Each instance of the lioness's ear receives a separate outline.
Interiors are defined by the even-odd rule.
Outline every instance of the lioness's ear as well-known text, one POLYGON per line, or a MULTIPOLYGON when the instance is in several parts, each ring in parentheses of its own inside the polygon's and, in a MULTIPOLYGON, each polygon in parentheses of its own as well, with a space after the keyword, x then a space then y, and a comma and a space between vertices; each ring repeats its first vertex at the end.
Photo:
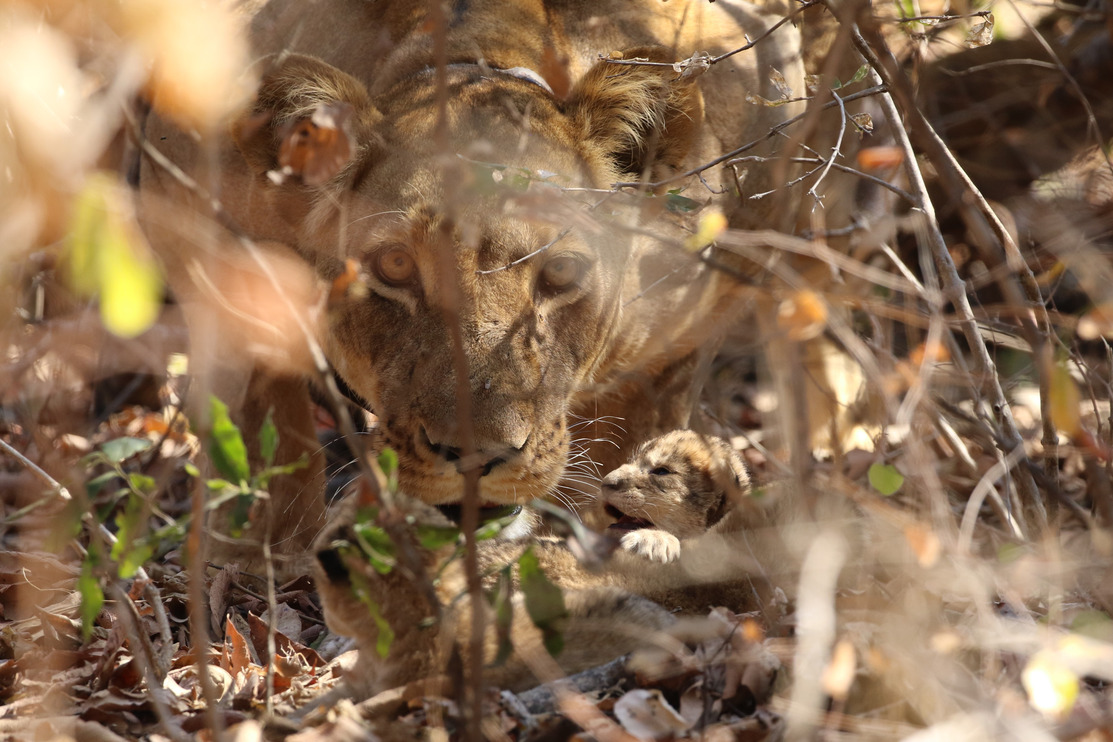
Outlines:
POLYGON ((250 168, 258 173, 271 173, 274 179, 290 178, 309 185, 321 185, 339 173, 353 157, 364 135, 382 117, 371 102, 365 86, 355 78, 316 58, 300 55, 289 55, 279 60, 264 60, 264 64, 275 64, 264 75, 252 111, 237 121, 233 128, 233 137, 250 168))
MULTIPOLYGON (((581 126, 585 138, 601 146, 622 173, 637 178, 647 171, 651 180, 656 180, 681 167, 695 140, 703 119, 703 100, 699 88, 691 78, 683 78, 670 66, 623 65, 600 61, 579 81, 571 93, 568 110, 581 126)), ((629 49, 622 52, 622 59, 673 63, 676 57, 663 47, 652 46, 629 49)))

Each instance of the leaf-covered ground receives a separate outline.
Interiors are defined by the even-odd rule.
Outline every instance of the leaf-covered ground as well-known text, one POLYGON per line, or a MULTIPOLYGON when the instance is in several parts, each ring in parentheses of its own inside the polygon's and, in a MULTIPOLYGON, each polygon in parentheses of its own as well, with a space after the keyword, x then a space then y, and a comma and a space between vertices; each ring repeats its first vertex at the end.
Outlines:
MULTIPOLYGON (((754 580, 769 586, 751 614, 718 609, 685 619, 663 645, 596 669, 564 685, 514 694, 487 687, 482 720, 474 720, 442 677, 358 700, 342 691, 351 646, 328 631, 310 578, 282 582, 199 561, 200 502, 264 491, 269 473, 247 467, 230 423, 216 426, 216 443, 196 438, 181 409, 191 390, 189 333, 136 235, 125 178, 97 168, 122 159, 136 95, 160 89, 194 59, 199 37, 216 49, 205 76, 162 97, 202 128, 242 100, 235 71, 247 64, 234 24, 215 5, 168 3, 166 17, 141 13, 144 3, 120 2, 120 17, 91 2, 13 3, 0 13, 0 68, 21 71, 0 78, 6 136, 0 136, 0 698, 0 739, 450 739, 476 731, 489 739, 953 739, 1102 740, 1113 736, 1113 515, 1111 371, 1110 163, 1104 147, 1113 119, 1108 8, 1082 4, 1024 5, 1020 14, 959 4, 901 2, 872 8, 906 77, 874 58, 826 88, 854 96, 879 79, 902 107, 845 123, 853 131, 890 128, 887 140, 837 164, 882 180, 903 205, 849 225, 825 225, 863 236, 857 251, 832 256, 818 237, 761 236, 762 250, 818 258, 836 278, 773 293, 775 339, 744 326, 728 339, 710 375, 698 423, 730 439, 746 458, 770 521, 753 532, 754 580), (811 378, 806 355, 770 358, 774 339, 803 355, 817 336, 834 337, 880 398, 838 410, 838 444, 785 441, 811 378), (923 134, 928 118, 951 147, 941 151, 923 134), (156 70, 143 80, 127 65, 136 53, 156 70), (202 477, 206 452, 219 478, 202 477), (967 173, 990 203, 962 184, 967 173)), ((745 251, 752 237, 699 214, 692 245, 745 251)), ((699 212, 702 194, 667 193, 665 209, 699 212)), ((810 152, 805 160, 826 173, 827 153, 810 152)), ((335 439, 332 420, 321 412, 321 439, 335 439)))

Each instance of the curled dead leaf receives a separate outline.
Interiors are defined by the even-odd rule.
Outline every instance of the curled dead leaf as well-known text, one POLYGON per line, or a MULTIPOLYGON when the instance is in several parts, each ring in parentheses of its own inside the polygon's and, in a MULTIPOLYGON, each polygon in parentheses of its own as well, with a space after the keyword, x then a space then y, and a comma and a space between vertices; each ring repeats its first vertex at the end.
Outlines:
POLYGON ((694 53, 691 57, 673 64, 673 68, 680 80, 691 80, 701 75, 710 68, 711 60, 711 56, 706 52, 700 51, 694 53))
POLYGON ((283 127, 279 135, 281 141, 278 154, 278 169, 267 174, 273 182, 282 183, 288 178, 295 178, 306 185, 319 186, 329 181, 347 165, 352 155, 348 125, 353 109, 349 104, 341 102, 332 102, 319 105, 311 116, 290 123, 283 127))
POLYGON ((965 45, 969 48, 974 48, 989 45, 992 41, 995 22, 994 16, 991 13, 986 15, 984 21, 976 24, 972 26, 965 39, 965 45))

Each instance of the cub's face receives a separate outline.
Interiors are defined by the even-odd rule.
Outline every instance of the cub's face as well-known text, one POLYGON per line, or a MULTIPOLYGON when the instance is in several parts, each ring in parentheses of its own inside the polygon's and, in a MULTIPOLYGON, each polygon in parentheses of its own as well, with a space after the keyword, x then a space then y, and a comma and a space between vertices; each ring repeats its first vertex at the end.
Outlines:
POLYGON ((631 462, 609 473, 603 480, 602 496, 605 511, 617 521, 610 527, 615 530, 660 529, 682 539, 698 536, 714 525, 749 492, 749 477, 740 458, 727 442, 690 431, 675 431, 642 444, 631 462))

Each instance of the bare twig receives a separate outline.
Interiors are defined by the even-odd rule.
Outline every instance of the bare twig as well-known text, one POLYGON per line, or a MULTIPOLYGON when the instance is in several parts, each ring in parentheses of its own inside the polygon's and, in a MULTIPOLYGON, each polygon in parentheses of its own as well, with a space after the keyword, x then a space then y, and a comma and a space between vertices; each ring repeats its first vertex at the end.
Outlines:
MULTIPOLYGON (((703 172, 716 166, 725 163, 754 148, 806 117, 807 111, 785 120, 771 128, 761 137, 722 155, 700 166, 653 183, 633 182, 618 182, 611 185, 615 189, 626 188, 640 188, 652 190, 671 183, 679 181, 703 172)), ((846 103, 880 94, 886 90, 886 86, 882 85, 857 92, 843 97, 841 102, 846 103)), ((820 111, 840 105, 833 100, 821 106, 820 111)))
MULTIPOLYGON (((805 0, 789 13, 752 40, 747 37, 747 44, 709 59, 708 64, 713 65, 752 48, 786 24, 793 21, 797 16, 807 9, 819 4, 823 0, 805 0)), ((600 59, 609 64, 631 66, 667 67, 673 68, 684 63, 653 62, 643 59, 615 59, 600 55, 600 59)))
MULTIPOLYGON (((831 166, 831 168, 860 178, 890 191, 903 199, 910 204, 914 203, 913 198, 908 192, 884 179, 845 165, 831 162, 831 166)), ((782 158, 755 155, 750 155, 737 158, 727 162, 725 166, 731 166, 745 162, 756 162, 765 163, 777 160, 782 158)), ((791 157, 786 160, 793 163, 820 165, 831 161, 817 157, 791 157)), ((766 194, 753 194, 748 197, 753 199, 766 194)), ((792 182, 799 182, 802 178, 792 182)))
MULTIPOLYGON (((925 217, 927 244, 941 278, 944 293, 957 309, 959 316, 958 322, 973 355, 976 370, 989 396, 1002 428, 1007 453, 1023 443, 992 359, 977 327, 965 288, 945 243, 908 135, 899 122, 909 120, 928 144, 928 153, 938 168, 960 184, 958 188, 977 195, 977 190, 957 165, 945 144, 939 139, 914 103, 908 82, 876 29, 869 31, 873 43, 867 43, 862 30, 855 25, 853 32, 853 42, 889 90, 880 99, 899 145, 905 151, 904 163, 911 187, 910 192, 917 197, 918 207, 925 217), (893 94, 899 94, 904 117, 893 101, 893 94)), ((1047 526, 1047 511, 1032 476, 1025 470, 1017 476, 1017 484, 1023 506, 1041 531, 1047 526)), ((987 204, 983 212, 993 216, 998 239, 1002 244, 1013 241, 987 204)))

